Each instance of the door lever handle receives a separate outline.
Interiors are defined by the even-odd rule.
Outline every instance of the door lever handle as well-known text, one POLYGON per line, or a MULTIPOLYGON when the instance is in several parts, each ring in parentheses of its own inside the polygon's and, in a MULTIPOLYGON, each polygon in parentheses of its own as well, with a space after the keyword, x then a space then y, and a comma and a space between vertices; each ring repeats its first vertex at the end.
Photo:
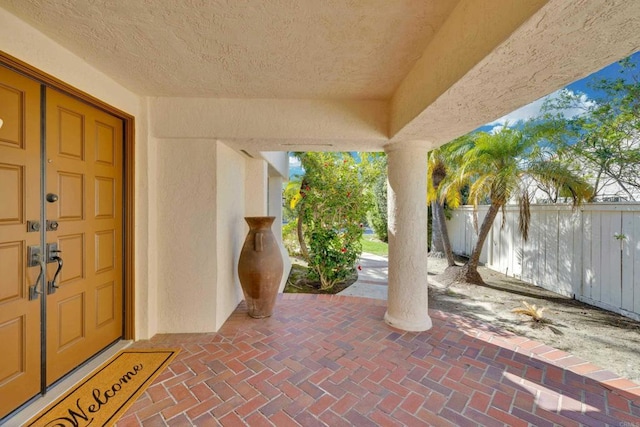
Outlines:
POLYGON ((48 282, 47 294, 55 293, 59 286, 57 282, 59 275, 63 267, 63 259, 56 254, 62 252, 59 250, 51 250, 52 256, 50 254, 50 260, 57 262, 57 267, 56 271, 52 280, 48 282))

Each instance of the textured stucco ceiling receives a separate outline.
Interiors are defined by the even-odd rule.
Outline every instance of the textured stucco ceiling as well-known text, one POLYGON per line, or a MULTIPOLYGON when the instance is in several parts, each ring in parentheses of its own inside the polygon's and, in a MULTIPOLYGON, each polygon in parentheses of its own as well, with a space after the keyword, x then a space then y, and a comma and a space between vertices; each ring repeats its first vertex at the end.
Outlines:
POLYGON ((24 20, 136 93, 143 95, 164 96, 253 98, 312 98, 389 99, 458 2, 454 0, 276 0, 266 1, 244 0, 55 0, 0 0, 0 6, 24 20))
POLYGON ((142 104, 149 112, 148 131, 151 136, 162 139, 219 139, 241 151, 319 150, 377 151, 404 140, 438 146, 640 49, 640 1, 616 0, 151 0, 0 0, 0 50, 48 72, 93 95, 105 89, 91 79, 90 64, 112 83, 114 79, 134 95, 148 96, 142 104), (68 68, 58 57, 72 60, 68 68), (86 79, 76 74, 88 71, 86 79))

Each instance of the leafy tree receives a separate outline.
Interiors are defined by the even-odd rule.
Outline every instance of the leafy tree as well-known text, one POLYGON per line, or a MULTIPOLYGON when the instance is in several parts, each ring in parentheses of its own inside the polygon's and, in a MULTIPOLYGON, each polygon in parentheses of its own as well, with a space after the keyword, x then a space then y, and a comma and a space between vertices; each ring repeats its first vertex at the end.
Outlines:
POLYGON ((305 259, 307 258, 308 250, 302 236, 302 221, 300 213, 304 208, 304 203, 299 203, 301 199, 300 194, 302 183, 302 177, 297 175, 289 180, 285 187, 283 192, 285 199, 283 213, 283 217, 286 223, 282 229, 283 239, 283 243, 289 254, 293 256, 300 256, 305 259))
POLYGON ((299 216, 299 228, 301 237, 301 247, 308 248, 302 252, 310 268, 310 279, 319 281, 323 290, 330 289, 337 283, 346 279, 353 270, 356 262, 361 253, 361 239, 363 232, 362 220, 365 216, 370 204, 370 197, 360 179, 360 174, 353 157, 346 153, 297 153, 305 172, 298 194, 293 196, 291 205, 297 208, 299 216))
POLYGON ((511 199, 517 200, 520 208, 519 229, 525 241, 528 237, 530 192, 530 177, 553 186, 569 194, 574 206, 587 199, 591 194, 592 188, 582 177, 574 173, 561 162, 551 159, 541 159, 538 153, 539 139, 524 130, 506 128, 495 134, 480 132, 461 142, 456 150, 461 160, 455 179, 448 183, 443 191, 459 194, 464 185, 469 184, 469 199, 475 207, 484 202, 489 203, 489 208, 478 233, 478 240, 467 263, 460 270, 458 279, 466 282, 482 284, 483 281, 477 270, 481 251, 498 212, 511 199))
POLYGON ((547 103, 544 109, 545 115, 538 127, 545 130, 548 141, 556 145, 558 158, 568 162, 576 169, 588 170, 594 190, 590 198, 594 200, 596 196, 601 196, 606 187, 613 183, 620 189, 620 195, 632 201, 636 201, 640 190, 640 114, 640 75, 630 57, 620 62, 620 77, 613 79, 602 79, 590 82, 589 86, 601 95, 594 100, 586 102, 583 94, 563 91, 559 98, 547 103), (570 119, 563 117, 563 111, 570 109, 582 109, 581 113, 570 119))
POLYGON ((386 156, 381 158, 381 161, 377 162, 380 172, 375 180, 372 187, 373 201, 372 207, 367 216, 368 221, 380 241, 388 242, 388 223, 387 200, 387 176, 386 169, 387 165, 386 156))
POLYGON ((302 180, 302 176, 295 175, 284 185, 283 194, 288 203, 285 203, 283 207, 283 218, 287 223, 295 221, 298 217, 298 206, 296 205, 297 201, 293 204, 291 203, 296 197, 299 193, 301 185, 302 180))
MULTIPOLYGON (((298 249, 301 256, 307 261, 309 257, 308 250, 303 233, 303 223, 306 206, 306 202, 303 197, 305 192, 305 189, 308 185, 303 176, 290 181, 285 189, 285 195, 287 202, 287 207, 285 211, 285 218, 293 214, 295 218, 296 225, 295 229, 299 247, 295 248, 293 244, 289 244, 292 250, 298 249)), ((283 232, 288 233, 284 241, 289 240, 289 235, 294 227, 289 226, 285 226, 283 232)), ((297 153, 296 156, 300 157, 306 154, 305 153, 297 153)))
POLYGON ((470 145, 472 140, 470 135, 464 135, 430 152, 428 159, 428 172, 427 176, 428 188, 427 200, 430 205, 433 219, 432 237, 432 256, 440 256, 440 254, 433 254, 436 251, 441 251, 443 256, 447 258, 448 266, 456 266, 455 261, 449 238, 446 222, 445 204, 449 209, 454 209, 462 204, 467 189, 464 183, 459 183, 456 179, 458 168, 464 154, 470 145))
POLYGON ((387 172, 387 158, 385 152, 361 152, 357 154, 358 160, 357 164, 361 182, 369 191, 372 184, 378 181, 379 178, 384 177, 386 180, 387 172))

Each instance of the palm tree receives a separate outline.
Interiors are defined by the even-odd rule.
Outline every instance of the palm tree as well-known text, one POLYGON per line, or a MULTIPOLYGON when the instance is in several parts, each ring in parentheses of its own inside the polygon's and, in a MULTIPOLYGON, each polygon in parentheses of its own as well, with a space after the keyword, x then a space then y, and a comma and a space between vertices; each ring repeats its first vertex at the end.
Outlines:
POLYGON ((520 130, 506 128, 494 134, 478 132, 467 143, 460 145, 459 149, 464 151, 456 178, 443 191, 458 192, 462 185, 469 184, 469 199, 475 207, 484 202, 489 202, 489 208, 478 233, 478 239, 468 261, 460 270, 457 280, 480 284, 484 283, 477 269, 482 248, 497 214, 510 200, 515 199, 520 207, 519 229, 525 241, 528 237, 530 196, 527 183, 532 179, 553 186, 571 198, 574 206, 588 199, 592 191, 591 187, 586 180, 572 172, 567 166, 556 160, 547 160, 537 155, 538 138, 526 129, 520 130))
POLYGON ((448 169, 443 147, 433 150, 429 153, 428 162, 428 189, 427 200, 431 205, 432 219, 432 249, 430 255, 440 257, 441 252, 447 259, 448 266, 456 266, 449 238, 444 210, 444 203, 439 192, 440 185, 448 177, 448 169))
POLYGON ((306 190, 307 184, 305 180, 301 177, 297 176, 290 180, 285 189, 285 198, 290 201, 289 206, 285 208, 291 211, 291 215, 294 215, 296 219, 296 232, 300 249, 300 253, 305 261, 308 261, 309 257, 309 252, 304 238, 303 227, 303 219, 306 207, 304 198, 303 196, 306 190))
MULTIPOLYGON (((462 157, 473 143, 472 133, 458 138, 430 152, 428 160, 428 189, 427 200, 431 205, 433 217, 432 243, 439 239, 441 244, 443 254, 447 259, 449 267, 456 266, 447 228, 444 207, 445 201, 449 208, 455 209, 462 204, 463 197, 461 193, 466 184, 456 179, 459 166, 462 162, 462 157)), ((439 246, 434 244, 432 250, 439 246)))

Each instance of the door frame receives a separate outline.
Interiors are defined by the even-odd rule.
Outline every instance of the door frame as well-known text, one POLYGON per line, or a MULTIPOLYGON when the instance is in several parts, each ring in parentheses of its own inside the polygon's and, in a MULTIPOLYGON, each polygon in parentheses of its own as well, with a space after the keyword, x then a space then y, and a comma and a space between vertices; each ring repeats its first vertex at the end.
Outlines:
POLYGON ((64 82, 0 50, 0 64, 39 82, 48 87, 55 89, 123 120, 124 127, 123 132, 123 178, 124 182, 123 189, 123 284, 124 288, 123 301, 124 318, 123 327, 123 339, 130 340, 135 340, 135 203, 135 117, 96 98, 91 95, 64 82))

